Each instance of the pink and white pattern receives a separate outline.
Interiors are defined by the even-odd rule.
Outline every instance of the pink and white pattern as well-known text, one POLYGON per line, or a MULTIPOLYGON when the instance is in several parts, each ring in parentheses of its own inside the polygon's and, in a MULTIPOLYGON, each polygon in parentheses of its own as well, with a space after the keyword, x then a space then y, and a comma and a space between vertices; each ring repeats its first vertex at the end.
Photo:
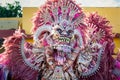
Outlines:
POLYGON ((24 37, 26 36, 18 30, 19 31, 16 31, 14 35, 6 39, 4 43, 4 46, 6 50, 4 53, 0 54, 0 79, 3 80, 7 80, 7 76, 12 76, 10 77, 14 80, 116 80, 120 76, 119 72, 116 72, 116 67, 119 71, 120 68, 117 67, 119 62, 117 59, 115 65, 115 61, 112 57, 114 46, 112 34, 112 27, 108 25, 109 21, 95 13, 91 13, 90 15, 86 15, 82 10, 79 5, 77 5, 74 1, 70 0, 48 0, 45 5, 41 6, 39 11, 36 14, 33 19, 33 37, 34 43, 32 44, 26 42, 24 37))

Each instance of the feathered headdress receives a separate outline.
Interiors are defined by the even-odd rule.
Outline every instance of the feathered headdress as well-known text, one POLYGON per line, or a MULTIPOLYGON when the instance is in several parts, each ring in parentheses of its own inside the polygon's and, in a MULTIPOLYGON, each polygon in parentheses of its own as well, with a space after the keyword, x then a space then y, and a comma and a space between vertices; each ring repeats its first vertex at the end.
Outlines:
POLYGON ((48 24, 52 25, 56 24, 60 24, 61 22, 67 20, 65 21, 69 22, 70 26, 72 26, 77 27, 81 25, 83 21, 84 13, 83 13, 81 8, 71 0, 54 0, 52 1, 48 1, 44 6, 40 7, 39 12, 38 10, 37 14, 33 19, 33 32, 36 31, 37 28, 43 25, 48 24))

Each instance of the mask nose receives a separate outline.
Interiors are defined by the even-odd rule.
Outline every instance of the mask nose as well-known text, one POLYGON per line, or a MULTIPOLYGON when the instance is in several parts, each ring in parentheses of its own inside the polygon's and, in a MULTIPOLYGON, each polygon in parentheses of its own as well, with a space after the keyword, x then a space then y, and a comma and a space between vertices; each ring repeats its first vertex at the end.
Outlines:
POLYGON ((65 30, 64 32, 63 30, 62 35, 67 36, 67 32, 65 30))

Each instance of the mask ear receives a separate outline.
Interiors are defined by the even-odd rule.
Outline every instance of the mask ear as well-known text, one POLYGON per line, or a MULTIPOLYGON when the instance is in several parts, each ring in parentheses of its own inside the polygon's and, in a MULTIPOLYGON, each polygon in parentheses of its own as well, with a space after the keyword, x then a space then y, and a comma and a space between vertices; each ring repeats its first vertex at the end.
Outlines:
POLYGON ((74 35, 77 36, 77 40, 76 38, 78 46, 81 47, 83 46, 83 39, 81 34, 80 31, 79 32, 76 28, 74 31, 74 35))

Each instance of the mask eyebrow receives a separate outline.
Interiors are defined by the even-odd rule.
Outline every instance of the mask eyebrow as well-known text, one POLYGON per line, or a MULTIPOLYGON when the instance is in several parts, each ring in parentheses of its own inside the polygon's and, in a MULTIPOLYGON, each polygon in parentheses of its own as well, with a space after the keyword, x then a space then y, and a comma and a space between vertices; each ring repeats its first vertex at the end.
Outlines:
POLYGON ((68 26, 67 28, 66 26, 66 31, 73 30, 73 28, 68 26))
POLYGON ((56 32, 58 29, 62 29, 60 30, 62 31, 65 29, 63 28, 59 25, 55 27, 56 32))

